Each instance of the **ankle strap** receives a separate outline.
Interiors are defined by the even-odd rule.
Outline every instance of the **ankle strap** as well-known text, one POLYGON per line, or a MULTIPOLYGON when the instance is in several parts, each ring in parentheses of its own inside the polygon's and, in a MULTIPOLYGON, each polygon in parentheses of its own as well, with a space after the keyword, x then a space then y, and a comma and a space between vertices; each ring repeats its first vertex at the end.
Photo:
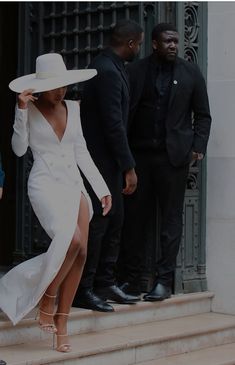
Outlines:
POLYGON ((53 318, 54 314, 55 313, 49 313, 44 311, 40 309, 39 308, 39 312, 43 314, 48 316, 52 316, 53 318))
MULTIPOLYGON (((64 334, 57 334, 56 332, 56 336, 59 337, 64 337, 68 336, 68 333, 64 334)), ((67 345, 66 343, 65 345, 67 345)), ((69 344, 68 343, 68 345, 69 345, 69 344)))
POLYGON ((45 291, 44 295, 50 298, 56 298, 56 295, 52 295, 54 296, 47 294, 45 291))
POLYGON ((55 315, 68 316, 70 315, 67 313, 62 313, 56 312, 55 315))

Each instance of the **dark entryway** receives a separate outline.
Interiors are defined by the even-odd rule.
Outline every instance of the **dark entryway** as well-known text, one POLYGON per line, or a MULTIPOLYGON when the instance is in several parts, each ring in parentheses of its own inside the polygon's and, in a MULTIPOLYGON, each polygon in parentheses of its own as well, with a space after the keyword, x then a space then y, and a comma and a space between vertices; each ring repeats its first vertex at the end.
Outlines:
MULTIPOLYGON (((0 265, 8 266, 14 263, 18 263, 40 253, 48 247, 49 241, 32 211, 27 195, 27 178, 32 165, 32 160, 30 152, 23 157, 16 159, 12 153, 10 144, 14 111, 15 97, 8 89, 8 82, 17 75, 22 75, 34 72, 35 59, 38 55, 49 52, 60 52, 63 56, 68 68, 85 67, 90 61, 105 45, 108 33, 114 23, 121 18, 132 18, 141 24, 145 32, 145 41, 141 51, 140 58, 148 55, 151 51, 151 30, 156 23, 164 21, 175 23, 180 31, 180 55, 190 61, 198 63, 206 76, 207 22, 207 4, 202 2, 136 2, 90 2, 86 1, 70 2, 35 2, 0 3, 0 58, 1 80, 0 86, 1 106, 0 131, 1 147, 6 178, 4 198, 0 203, 0 265)), ((178 257, 175 281, 175 293, 206 290, 205 236, 206 166, 205 160, 201 165, 194 165, 190 169, 185 197, 183 234, 182 243, 178 257)), ((155 277, 156 261, 159 253, 158 242, 159 220, 155 214, 146 229, 146 240, 147 254, 145 260, 145 268, 142 279, 144 287, 150 286, 155 277)), ((78 91, 74 86, 71 97, 74 98, 78 91)))
POLYGON ((7 3, 0 2, 0 68, 1 72, 0 93, 0 147, 3 165, 6 176, 3 198, 0 203, 0 266, 10 266, 13 258, 13 252, 15 244, 15 225, 16 198, 15 194, 16 178, 16 160, 11 148, 11 139, 15 100, 15 95, 9 90, 8 85, 11 79, 15 77, 17 73, 17 60, 18 38, 18 6, 17 2, 7 3))

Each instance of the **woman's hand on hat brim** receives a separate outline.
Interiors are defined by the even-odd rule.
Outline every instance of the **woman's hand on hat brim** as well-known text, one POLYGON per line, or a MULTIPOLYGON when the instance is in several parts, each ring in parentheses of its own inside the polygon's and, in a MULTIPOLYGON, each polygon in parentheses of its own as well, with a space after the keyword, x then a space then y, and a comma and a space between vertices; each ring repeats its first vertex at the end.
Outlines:
POLYGON ((32 95, 33 89, 26 89, 28 90, 24 90, 21 94, 18 95, 18 105, 19 109, 27 109, 28 105, 28 102, 31 101, 33 102, 38 99, 38 98, 32 95))

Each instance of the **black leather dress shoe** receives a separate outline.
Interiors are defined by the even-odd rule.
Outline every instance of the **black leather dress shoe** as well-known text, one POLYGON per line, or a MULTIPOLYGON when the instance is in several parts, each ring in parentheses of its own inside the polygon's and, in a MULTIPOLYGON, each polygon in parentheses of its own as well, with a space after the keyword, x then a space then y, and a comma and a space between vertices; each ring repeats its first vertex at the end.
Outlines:
POLYGON ((114 309, 111 305, 107 303, 95 294, 91 289, 87 289, 87 290, 82 291, 81 295, 78 295, 78 296, 74 302, 73 305, 75 307, 83 308, 101 312, 112 312, 115 310, 114 309))
POLYGON ((140 297, 141 293, 140 286, 138 285, 133 285, 133 284, 129 282, 125 282, 123 283, 119 285, 118 285, 121 290, 126 294, 135 296, 140 297))
POLYGON ((130 295, 125 294, 118 286, 114 285, 106 287, 98 288, 95 291, 98 296, 104 300, 110 300, 116 302, 120 304, 135 304, 139 299, 138 297, 130 295))
POLYGON ((160 283, 157 283, 150 292, 146 294, 143 298, 146 301, 161 301, 170 297, 172 293, 171 290, 171 288, 160 283))

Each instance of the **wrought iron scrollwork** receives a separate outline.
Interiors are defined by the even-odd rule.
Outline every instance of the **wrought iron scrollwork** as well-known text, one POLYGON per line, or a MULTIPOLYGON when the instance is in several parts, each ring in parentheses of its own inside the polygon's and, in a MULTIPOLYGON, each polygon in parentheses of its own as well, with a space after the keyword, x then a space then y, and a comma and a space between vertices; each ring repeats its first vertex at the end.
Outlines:
POLYGON ((155 8, 156 6, 154 2, 145 2, 143 8, 143 16, 146 21, 147 18, 149 13, 154 14, 155 12, 155 8))
POLYGON ((198 164, 195 162, 194 166, 190 168, 189 175, 188 173, 187 185, 187 189, 192 190, 197 190, 199 188, 198 183, 198 176, 199 170, 196 164, 198 164))
POLYGON ((199 42, 198 38, 199 34, 199 27, 198 12, 199 4, 196 2, 186 2, 184 11, 185 17, 185 27, 184 38, 185 36, 184 43, 184 58, 190 62, 198 63, 198 52, 199 42))
MULTIPOLYGON (((205 253, 205 243, 202 237, 202 227, 201 225, 204 212, 202 202, 203 185, 202 162, 194 161, 190 166, 187 182, 187 188, 185 196, 185 201, 183 222, 184 222, 182 243, 180 252, 177 260, 178 266, 176 272, 176 278, 175 283, 177 291, 189 292, 207 290, 206 276, 205 253)), ((203 4, 199 2, 183 2, 184 18, 184 57, 187 61, 198 64, 202 62, 201 55, 203 25, 203 12, 205 8, 203 4)))
MULTIPOLYGON (((199 64, 198 63, 199 36, 199 28, 200 30, 199 21, 199 2, 185 2, 184 5, 184 57, 187 61, 199 64)), ((199 188, 198 179, 199 168, 196 162, 192 165, 191 165, 187 183, 187 189, 191 190, 195 190, 199 188)))

